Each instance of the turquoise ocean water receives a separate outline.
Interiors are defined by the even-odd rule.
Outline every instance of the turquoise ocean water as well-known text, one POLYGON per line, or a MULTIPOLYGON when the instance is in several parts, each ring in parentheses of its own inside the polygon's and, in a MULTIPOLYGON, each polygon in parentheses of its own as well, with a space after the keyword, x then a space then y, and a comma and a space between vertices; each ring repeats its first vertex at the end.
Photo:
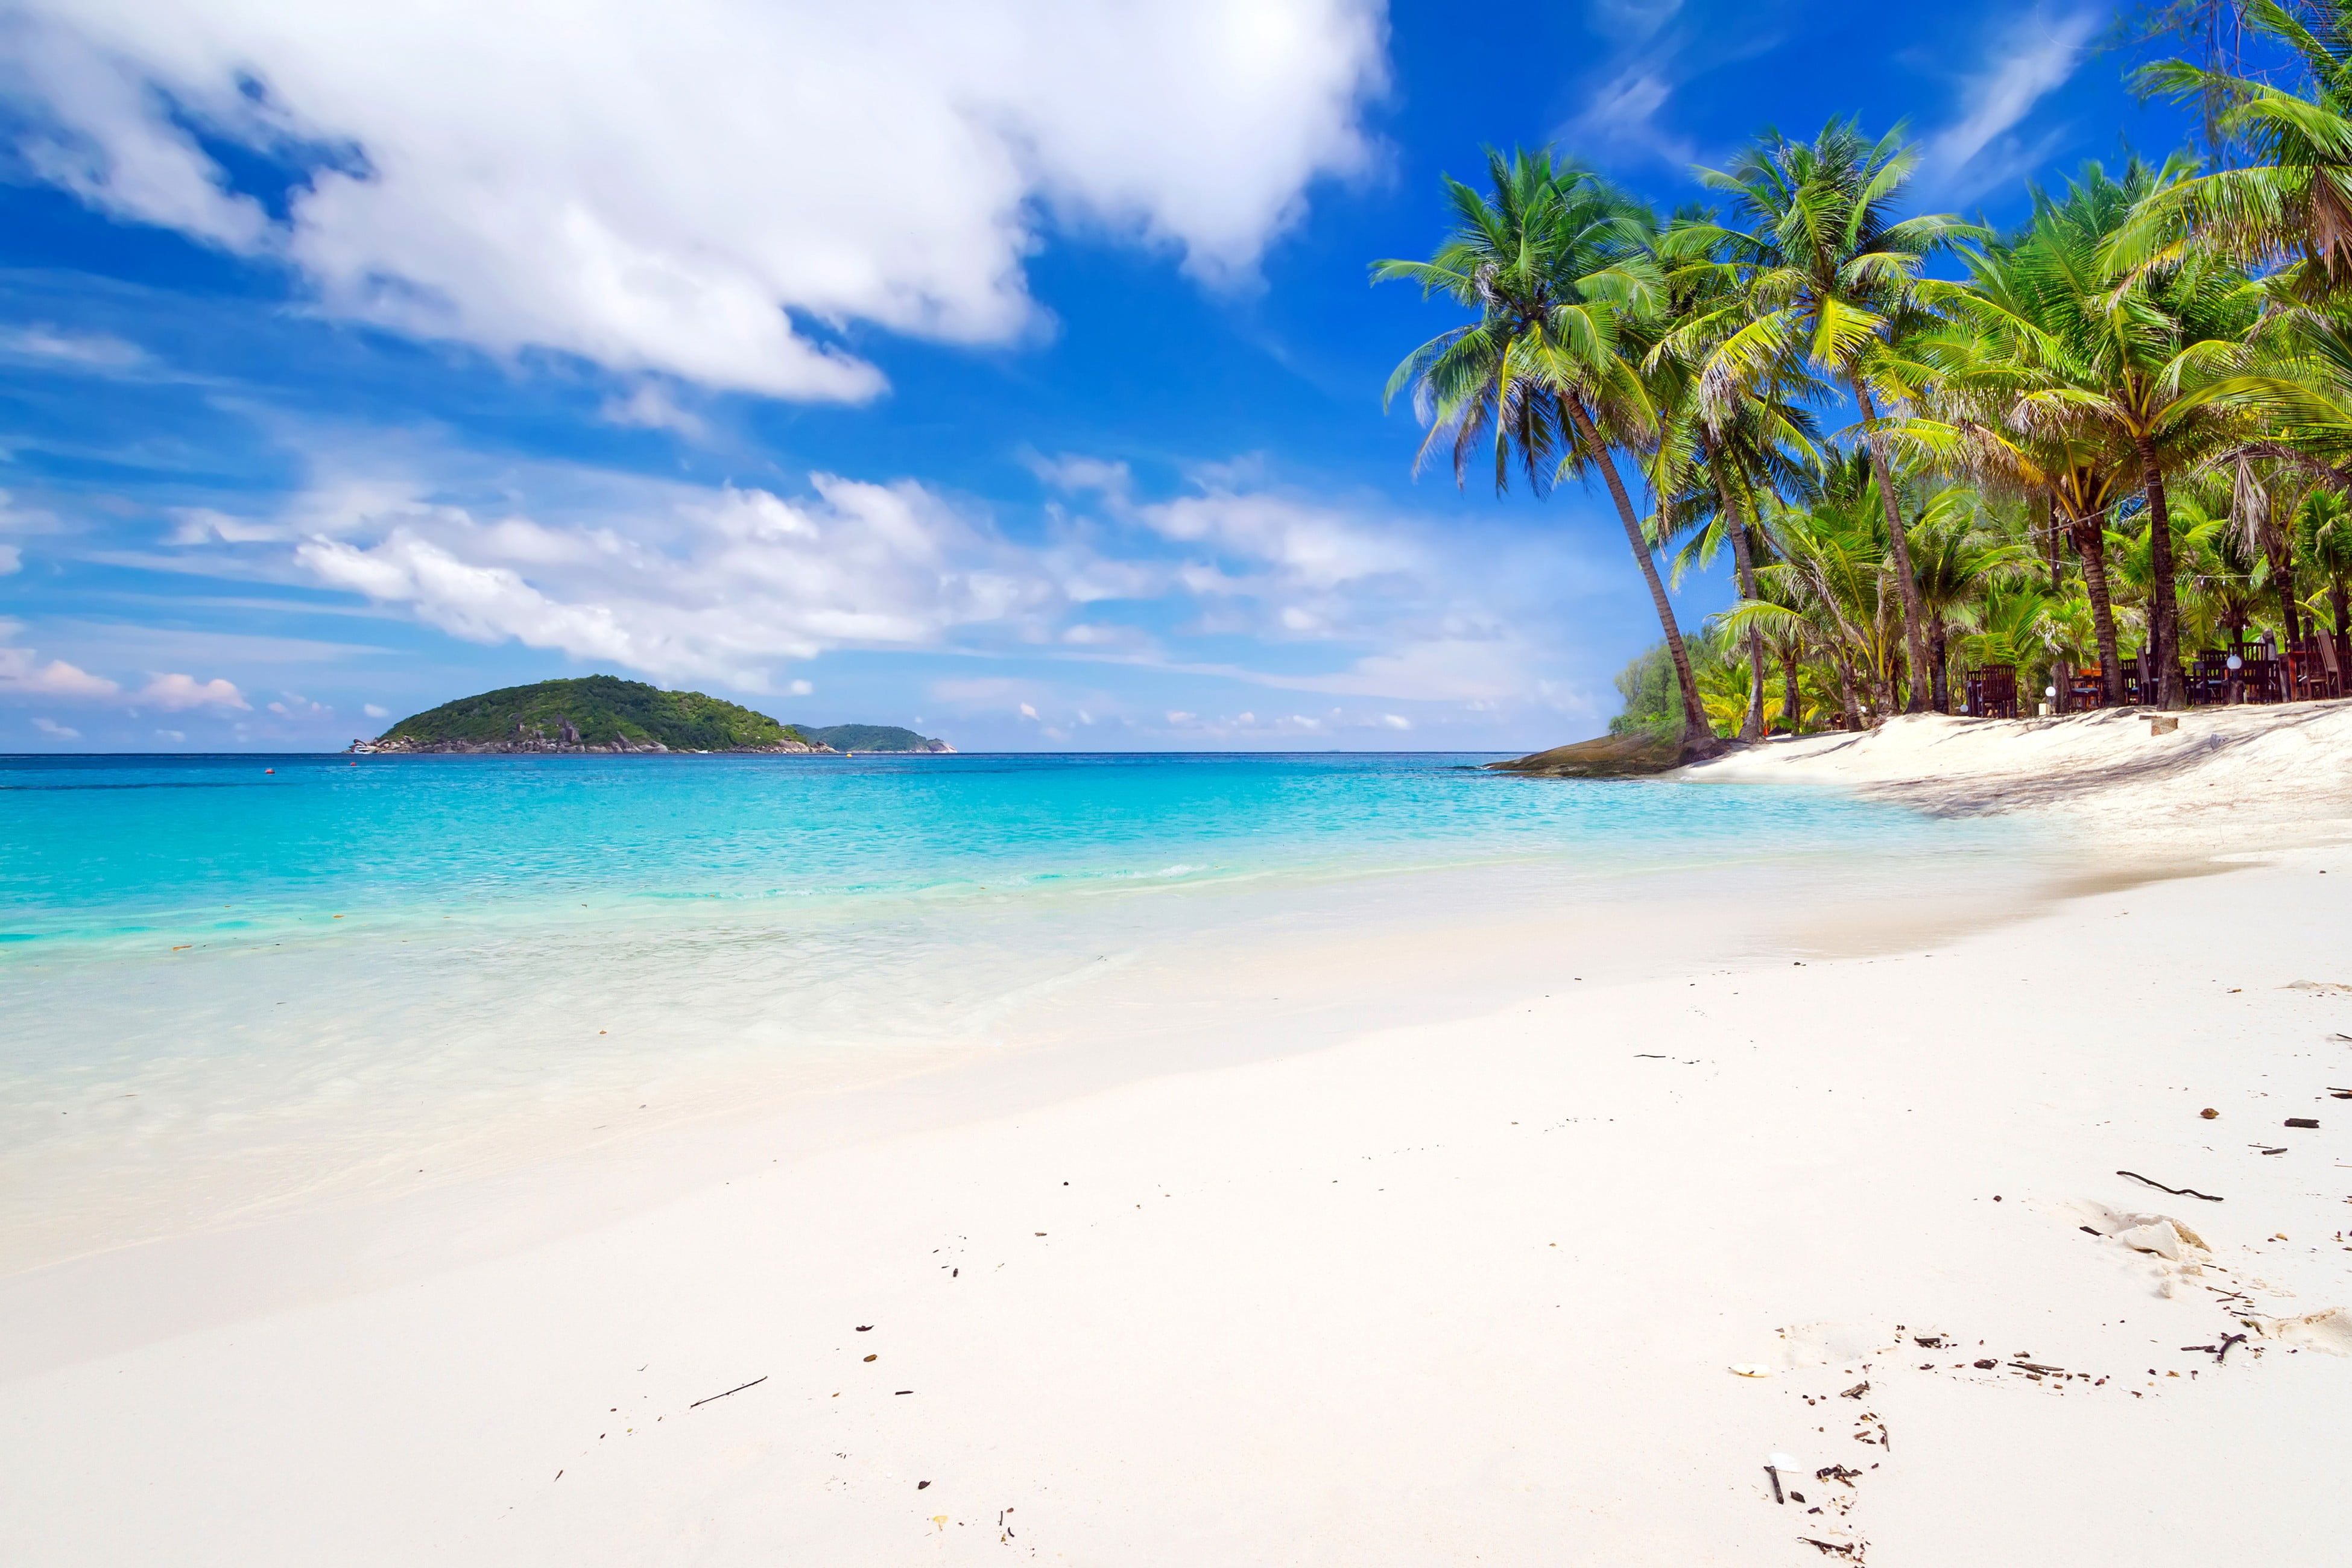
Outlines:
POLYGON ((860 757, 0 757, 0 940, 19 958, 75 949, 152 949, 159 938, 234 944, 343 914, 566 919, 581 904, 606 912, 698 899, 887 909, 988 889, 1039 894, 1140 879, 1164 885, 1272 875, 1330 878, 1519 859, 1597 874, 1706 855, 1935 854, 1951 846, 1954 830, 1904 811, 1807 790, 1517 781, 1475 772, 1484 756, 1328 754, 860 757))
MULTIPOLYGON (((273 1203, 480 1168, 671 1107, 677 1114, 1013 1043, 1090 1016, 1206 1019, 1243 963, 1379 931, 1412 954, 1450 922, 1580 916, 1627 930, 1658 899, 1895 903, 2011 852, 2007 833, 1804 789, 1514 780, 1476 771, 1483 756, 1317 755, 0 758, 0 981, 11 996, 0 1031, 0 1256, 47 1257, 267 1210, 273 1203)), ((1368 995, 1444 979, 1445 965, 1408 982, 1371 967, 1348 984, 1368 995)), ((1669 924, 1644 941, 1664 954, 1687 939, 1669 924)))

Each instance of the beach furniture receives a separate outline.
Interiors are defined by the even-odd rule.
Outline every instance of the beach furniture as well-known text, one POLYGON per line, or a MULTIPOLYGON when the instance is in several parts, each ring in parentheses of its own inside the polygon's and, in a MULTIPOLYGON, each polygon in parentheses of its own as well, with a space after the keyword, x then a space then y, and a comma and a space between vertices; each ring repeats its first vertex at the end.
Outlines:
POLYGON ((2229 655, 2226 650, 2214 649, 2200 651, 2188 678, 2189 700, 2192 705, 2217 705, 2229 701, 2233 673, 2228 667, 2229 655))
POLYGON ((1967 677, 1967 713, 1976 717, 2016 718, 2017 712, 2016 669, 2012 665, 1992 665, 1971 670, 1967 677))
POLYGON ((2286 689, 2294 700, 2318 700, 2343 696, 2341 670, 2333 647, 2326 637, 2315 635, 2284 655, 2286 666, 2286 689))

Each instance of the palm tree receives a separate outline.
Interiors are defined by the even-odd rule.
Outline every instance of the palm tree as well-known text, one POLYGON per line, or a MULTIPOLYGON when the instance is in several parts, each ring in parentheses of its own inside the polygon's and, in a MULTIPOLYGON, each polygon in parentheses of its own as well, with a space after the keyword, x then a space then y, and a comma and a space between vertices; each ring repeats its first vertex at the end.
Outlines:
POLYGON ((2144 93, 2221 106, 2214 122, 2220 138, 2247 150, 2249 162, 2172 184, 2144 206, 2115 240, 2114 261, 2123 268, 2179 259, 2193 246, 2215 247, 2250 267, 2286 266, 2289 292, 2308 300, 2329 300, 2352 285, 2352 0, 2305 0, 2309 23, 2271 0, 2252 0, 2242 7, 2243 26, 2298 59, 2309 77, 2309 93, 2299 94, 2210 66, 2173 59, 2154 63, 2137 74, 2144 93))
POLYGON ((2347 614, 2352 613, 2352 506, 2340 492, 2315 489, 2305 497, 2295 511, 2294 525, 2296 552, 2326 585, 2330 629, 2339 637, 2352 631, 2347 614))
POLYGON ((1541 153, 1489 152, 1490 195, 1448 178, 1454 226, 1429 261, 1385 260, 1372 265, 1372 280, 1417 282, 1426 297, 1443 294, 1475 313, 1475 320, 1427 342, 1401 362, 1387 385, 1387 402, 1409 387, 1427 430, 1415 468, 1449 441, 1458 484, 1480 447, 1491 445, 1496 489, 1506 490, 1515 463, 1539 495, 1562 473, 1600 474, 1612 498, 1659 618, 1685 703, 1682 752, 1686 760, 1719 751, 1664 585, 1613 455, 1654 440, 1658 422, 1634 363, 1647 346, 1643 331, 1663 304, 1663 281, 1649 251, 1656 220, 1647 208, 1590 173, 1541 153))
POLYGON ((1976 493, 1958 486, 1939 490, 1912 523, 1916 589, 1928 621, 1933 703, 1938 712, 1951 711, 1948 658, 1955 640, 1974 628, 1974 612, 1998 579, 2015 575, 2030 552, 2019 544, 2000 539, 1974 517, 1976 493))
POLYGON ((1895 346, 1928 323, 1916 287, 1924 261, 1939 249, 1983 232, 1948 214, 1895 220, 1894 208, 1919 158, 1898 129, 1873 143, 1849 121, 1833 121, 1811 142, 1796 142, 1771 132, 1743 153, 1727 171, 1699 170, 1700 183, 1732 196, 1748 230, 1723 229, 1709 237, 1735 259, 1743 284, 1737 302, 1725 308, 1744 316, 1733 331, 1708 324, 1720 342, 1709 355, 1703 386, 1710 403, 1727 404, 1772 382, 1798 362, 1842 382, 1860 414, 1898 581, 1912 679, 1909 708, 1918 711, 1927 701, 1926 616, 1919 603, 1874 388, 1903 395, 1895 346))
POLYGON ((2036 187, 2033 217, 2019 237, 1967 247, 1967 286, 1924 286, 1948 315, 1947 324, 1916 343, 1925 416, 1902 422, 1898 433, 1930 458, 1970 472, 1979 481, 2049 505, 2080 561, 2107 702, 2122 700, 2123 680, 2107 558, 2110 522, 2131 493, 2140 463, 2137 448, 2099 423, 2039 418, 2028 395, 2050 386, 2047 347, 2081 333, 2083 318, 2104 296, 2110 276, 2099 264, 2098 251, 2152 191, 2185 176, 2185 163, 2156 169, 2134 158, 2118 180, 2091 163, 2059 198, 2036 187))
POLYGON ((2232 264, 2196 249, 2163 264, 2118 271, 2111 241, 2135 206, 2159 196, 2187 176, 2188 164, 2177 158, 2158 170, 2134 160, 2120 183, 2092 163, 2061 200, 2040 197, 2029 237, 1994 267, 1979 268, 1980 285, 1997 269, 2001 289, 1945 286, 1927 290, 1956 321, 1987 341, 1992 369, 2007 378, 2007 422, 2011 427, 2129 466, 2152 521, 2148 532, 2149 650, 2158 662, 2162 705, 2182 706, 2176 595, 2167 477, 2245 442, 2253 433, 2252 410, 2287 391, 2278 378, 2250 374, 2255 353, 2247 341, 2261 307, 2261 288, 2232 264))
MULTIPOLYGON (((1691 563, 1711 563, 1723 543, 1730 545, 1741 597, 1757 597, 1756 547, 1750 524, 1762 497, 1804 482, 1803 474, 1820 459, 1814 421, 1797 403, 1810 389, 1806 377, 1785 373, 1775 386, 1750 388, 1746 396, 1710 407, 1698 395, 1700 372, 1716 342, 1707 335, 1709 327, 1737 329, 1741 271, 1726 255, 1713 212, 1685 212, 1660 238, 1656 252, 1669 279, 1669 326, 1643 365, 1656 406, 1674 429, 1674 437, 1660 440, 1654 488, 1662 498, 1659 519, 1678 518, 1688 539, 1676 563, 1675 582, 1691 563)), ((1749 627, 1746 639, 1750 668, 1748 706, 1739 727, 1739 739, 1753 743, 1765 733, 1765 637, 1761 627, 1749 627)), ((1671 544, 1671 536, 1661 531, 1660 545, 1671 544)))
POLYGON ((1820 488, 1800 503, 1775 500, 1759 514, 1759 528, 1776 560, 1758 569, 1759 596, 1743 601, 1719 619, 1724 630, 1743 635, 1752 627, 1773 633, 1805 628, 1806 638, 1829 667, 1849 726, 1860 726, 1870 714, 1885 715, 1896 705, 1896 675, 1903 663, 1901 605, 1874 473, 1866 453, 1831 453, 1820 488))

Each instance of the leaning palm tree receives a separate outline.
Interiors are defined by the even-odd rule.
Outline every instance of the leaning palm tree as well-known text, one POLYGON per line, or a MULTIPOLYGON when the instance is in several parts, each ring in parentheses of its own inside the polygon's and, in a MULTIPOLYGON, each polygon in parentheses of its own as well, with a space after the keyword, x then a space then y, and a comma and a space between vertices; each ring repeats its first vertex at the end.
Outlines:
POLYGON ((1416 468, 1449 445, 1458 484, 1481 449, 1490 447, 1496 489, 1507 489, 1515 466, 1539 495, 1563 474, 1599 475, 1610 493, 1658 616, 1684 701, 1683 756, 1687 761, 1719 750, 1673 609, 1614 455, 1654 441, 1658 422, 1635 365, 1648 345, 1643 333, 1663 302, 1662 279, 1649 251, 1656 222, 1647 208, 1585 170, 1557 163, 1546 153, 1489 153, 1490 195, 1449 178, 1446 184, 1455 226, 1429 261, 1385 260, 1373 264, 1372 280, 1417 282, 1426 296, 1444 295, 1473 312, 1475 319, 1423 344, 1400 363, 1387 385, 1387 401, 1409 388, 1427 429, 1416 468))
POLYGON ((1895 207, 1919 158, 1899 128, 1873 142, 1851 121, 1832 121, 1809 143, 1769 133, 1721 171, 1700 169, 1701 184, 1730 195, 1748 226, 1712 235, 1742 275, 1738 297, 1724 310, 1744 316, 1734 331, 1707 327, 1720 341, 1709 355, 1703 384, 1709 402, 1727 405, 1787 374, 1794 363, 1841 384, 1855 403, 1885 513, 1887 541, 1897 577, 1912 681, 1908 707, 1916 711, 1927 703, 1926 617, 1917 597, 1876 396, 1908 391, 1896 346, 1929 322, 1916 286, 1925 261, 1939 249, 1983 232, 1948 214, 1895 219, 1895 207))
MULTIPOLYGON (((1712 211, 1685 211, 1661 236, 1655 252, 1669 281, 1668 321, 1643 368, 1669 435, 1656 445, 1653 486, 1661 498, 1658 521, 1678 521, 1686 537, 1675 566, 1675 581, 1691 564, 1710 564, 1723 545, 1730 546, 1740 595, 1750 600, 1758 595, 1757 549, 1751 524, 1762 498, 1803 488, 1820 458, 1816 423, 1800 404, 1811 389, 1799 367, 1786 366, 1777 385, 1751 387, 1738 399, 1709 405, 1699 394, 1701 374, 1722 332, 1735 331, 1743 318, 1740 268, 1730 258, 1712 211)), ((1754 743, 1766 731, 1765 635, 1759 626, 1745 635, 1750 674, 1738 738, 1754 743)), ((1661 546, 1672 543, 1671 531, 1657 533, 1661 546)))
POLYGON ((2352 287, 2352 0, 2305 0, 2299 16, 2272 0, 2251 0, 2243 8, 2243 26, 2298 60, 2309 79, 2303 93, 2178 58, 2144 67, 2136 79, 2144 93, 2220 106, 2214 122, 2220 137, 2246 150, 2249 162, 2172 184, 2147 204, 2114 241, 2114 258, 2122 268, 2179 260, 2192 246, 2216 247, 2251 268, 2284 267, 2287 292, 2305 300, 2332 300, 2352 287))

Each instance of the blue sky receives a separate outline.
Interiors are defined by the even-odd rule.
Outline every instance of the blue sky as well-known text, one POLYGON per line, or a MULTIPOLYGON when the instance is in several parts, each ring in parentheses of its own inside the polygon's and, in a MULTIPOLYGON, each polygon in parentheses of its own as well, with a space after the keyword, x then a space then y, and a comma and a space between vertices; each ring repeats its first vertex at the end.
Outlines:
MULTIPOLYGON (((1388 370, 1452 318, 1402 288, 1368 288, 1370 259, 1426 253, 1441 233, 1440 171, 1474 174, 1485 143, 1556 143, 1668 206, 1696 196, 1686 174, 1768 124, 1807 134, 1834 112, 1910 124, 1925 149, 1920 203, 2014 222, 2028 178, 2056 179, 2084 158, 2175 146, 2183 120, 2132 101, 2102 8, 1584 3, 1483 9, 1359 0, 973 0, 837 6, 701 0, 568 6, 561 27, 523 0, 394 8, 325 0, 31 0, 0 24, 0 750, 323 750, 475 689, 598 669, 726 695, 790 721, 905 722, 967 749, 1528 748, 1596 733, 1617 706, 1610 678, 1657 632, 1619 528, 1598 493, 1504 498, 1410 469, 1418 430, 1378 402, 1388 370)), ((1726 602, 1720 576, 1683 585, 1685 625, 1726 602)))

